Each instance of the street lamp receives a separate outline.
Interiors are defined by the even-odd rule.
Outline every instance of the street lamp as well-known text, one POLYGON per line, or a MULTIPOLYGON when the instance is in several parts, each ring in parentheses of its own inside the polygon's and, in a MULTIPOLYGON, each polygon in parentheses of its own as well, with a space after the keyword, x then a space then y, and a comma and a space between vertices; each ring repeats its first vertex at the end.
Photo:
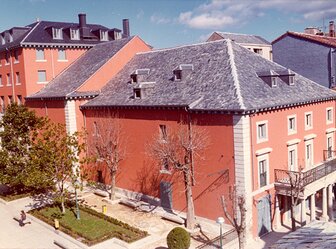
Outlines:
POLYGON ((74 185, 75 190, 75 194, 76 210, 76 216, 77 220, 80 220, 80 213, 78 204, 77 193, 77 188, 79 187, 80 183, 78 180, 75 180, 74 185))
POLYGON ((216 224, 217 222, 220 226, 220 249, 223 249, 222 238, 222 225, 224 222, 224 218, 222 217, 218 217, 216 221, 216 224))

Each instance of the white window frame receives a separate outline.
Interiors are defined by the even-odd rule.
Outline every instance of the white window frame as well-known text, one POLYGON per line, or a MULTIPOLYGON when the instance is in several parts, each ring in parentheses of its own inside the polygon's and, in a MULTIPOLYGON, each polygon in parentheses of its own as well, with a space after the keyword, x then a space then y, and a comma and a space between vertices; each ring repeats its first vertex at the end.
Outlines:
POLYGON ((294 75, 290 75, 289 78, 289 85, 291 86, 295 84, 295 76, 294 75))
POLYGON ((103 41, 108 41, 108 31, 102 30, 100 30, 100 40, 103 41))
POLYGON ((334 115, 333 114, 333 107, 330 107, 326 108, 326 124, 332 124, 333 122, 334 115), (330 112, 331 117, 329 120, 329 115, 328 115, 330 112))
POLYGON ((297 144, 292 144, 287 147, 288 153, 287 151, 288 159, 288 170, 291 171, 297 171, 298 167, 298 148, 297 144), (291 164, 291 160, 290 155, 291 157, 291 151, 294 151, 294 160, 293 164, 291 164))
POLYGON ((38 76, 37 83, 40 84, 46 84, 47 82, 47 77, 46 70, 38 70, 37 72, 38 76), (41 73, 44 72, 45 74, 45 81, 40 81, 40 79, 38 78, 40 78, 39 75, 40 77, 40 73, 41 73))
POLYGON ((258 186, 259 190, 261 188, 267 187, 265 186, 269 185, 270 179, 269 180, 270 175, 269 168, 270 170, 269 163, 269 153, 268 153, 258 156, 257 157, 258 176, 258 186), (266 163, 266 172, 267 170, 266 179, 266 184, 264 186, 260 186, 260 165, 259 165, 261 161, 265 161, 266 163))
MULTIPOLYGON (((331 133, 327 133, 326 136, 326 147, 328 152, 329 148, 328 146, 329 146, 328 142, 330 138, 331 140, 331 151, 335 151, 334 150, 334 132, 329 132, 331 133)), ((334 158, 334 154, 331 152, 331 157, 327 156, 327 160, 330 160, 334 158)))
POLYGON ((313 115, 312 111, 308 112, 305 112, 304 117, 305 126, 305 130, 309 130, 313 129, 313 115), (310 124, 307 124, 307 118, 310 114, 310 124))
POLYGON ((52 29, 52 33, 53 39, 59 39, 59 40, 63 39, 63 35, 62 28, 57 28, 53 27, 52 29))
POLYGON ((45 56, 45 49, 43 48, 38 47, 37 49, 36 47, 36 53, 35 51, 36 55, 36 61, 39 62, 44 62, 46 61, 45 56))
POLYGON ((59 48, 58 51, 58 61, 64 61, 62 62, 67 61, 68 61, 67 58, 66 53, 66 49, 64 48, 59 48))
POLYGON ((291 115, 287 116, 287 123, 288 135, 296 134, 297 132, 297 119, 296 115, 291 115), (294 119, 294 129, 291 129, 290 126, 291 123, 290 122, 291 119, 294 119))
POLYGON ((16 71, 15 76, 16 85, 21 85, 21 81, 19 72, 17 72, 16 71))
POLYGON ((70 36, 71 40, 80 40, 80 36, 79 29, 70 29, 70 36))
POLYGON ((10 73, 7 73, 6 75, 6 79, 7 83, 6 86, 12 86, 11 77, 10 73))
POLYGON ((306 141, 305 142, 305 157, 304 155, 305 161, 305 167, 306 169, 310 169, 314 167, 314 139, 310 139, 306 141), (310 159, 308 159, 307 154, 308 156, 308 151, 307 149, 309 145, 311 149, 310 159))
POLYGON ((278 85, 277 82, 277 77, 275 76, 271 76, 271 85, 272 87, 276 87, 278 85))
POLYGON ((266 120, 262 121, 256 122, 256 129, 257 139, 257 143, 260 143, 268 141, 268 120, 266 120), (261 125, 265 125, 265 135, 264 137, 260 137, 259 129, 259 125, 260 127, 261 125))

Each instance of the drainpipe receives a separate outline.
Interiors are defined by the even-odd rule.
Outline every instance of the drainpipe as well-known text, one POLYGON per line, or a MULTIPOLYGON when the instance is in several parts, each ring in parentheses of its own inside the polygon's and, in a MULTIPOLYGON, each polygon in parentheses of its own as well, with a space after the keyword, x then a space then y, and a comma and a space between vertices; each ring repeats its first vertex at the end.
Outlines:
POLYGON ((252 120, 255 115, 253 114, 251 114, 250 117, 250 135, 251 151, 251 162, 252 170, 251 168, 252 173, 251 171, 252 183, 252 193, 254 190, 254 155, 253 138, 253 130, 252 128, 253 124, 252 120))
POLYGON ((12 92, 12 98, 13 102, 16 102, 15 93, 14 79, 13 68, 12 57, 11 53, 7 47, 6 49, 9 54, 9 58, 10 64, 11 73, 10 73, 11 75, 10 80, 11 78, 12 92))
POLYGON ((51 53, 51 57, 52 69, 52 79, 56 78, 55 77, 54 62, 53 49, 50 48, 51 53))
MULTIPOLYGON (((189 139, 191 139, 192 126, 191 123, 191 115, 189 111, 188 107, 185 107, 185 111, 187 112, 187 120, 189 136, 189 139)), ((194 168, 193 153, 191 152, 190 158, 191 164, 192 180, 192 186, 195 186, 196 183, 194 175, 194 168)))
POLYGON ((334 86, 335 86, 336 80, 336 72, 336 68, 334 64, 335 63, 333 58, 333 56, 334 58, 333 53, 336 53, 336 49, 334 49, 330 48, 330 66, 329 70, 330 76, 330 88, 334 86), (332 69, 335 68, 334 70, 332 69))

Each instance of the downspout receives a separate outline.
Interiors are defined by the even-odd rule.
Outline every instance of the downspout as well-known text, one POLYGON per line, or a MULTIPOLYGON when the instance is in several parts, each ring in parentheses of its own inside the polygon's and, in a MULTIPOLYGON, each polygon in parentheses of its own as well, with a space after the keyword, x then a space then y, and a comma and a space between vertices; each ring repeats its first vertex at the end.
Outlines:
POLYGON ((11 78, 12 92, 12 98, 13 102, 16 102, 15 93, 15 89, 14 82, 13 77, 14 79, 13 68, 12 57, 11 53, 8 49, 7 47, 6 49, 9 53, 10 66, 11 70, 11 75, 10 80, 11 78))
MULTIPOLYGON (((185 111, 187 112, 187 123, 188 127, 189 139, 191 139, 192 131, 191 119, 191 115, 189 111, 188 107, 185 107, 185 111)), ((194 173, 194 165, 193 156, 193 152, 191 151, 190 159, 191 163, 192 182, 192 186, 195 186, 196 183, 194 173)))
POLYGON ((253 140, 253 132, 252 125, 253 127, 252 122, 254 115, 255 114, 251 114, 250 117, 250 134, 251 150, 251 162, 252 170, 251 168, 252 173, 251 171, 252 183, 252 193, 254 190, 254 180, 255 182, 254 177, 254 155, 253 157, 254 153, 253 140))
POLYGON ((53 51, 54 50, 50 49, 51 53, 51 57, 52 69, 52 79, 56 78, 55 77, 54 62, 53 51))

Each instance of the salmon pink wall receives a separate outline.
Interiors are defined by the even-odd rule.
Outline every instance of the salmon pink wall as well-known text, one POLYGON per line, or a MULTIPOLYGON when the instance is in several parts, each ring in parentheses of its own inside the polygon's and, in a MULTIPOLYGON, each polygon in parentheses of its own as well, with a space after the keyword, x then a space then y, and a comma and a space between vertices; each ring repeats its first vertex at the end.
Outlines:
POLYGON ((30 109, 35 111, 37 115, 45 117, 49 117, 53 122, 58 123, 65 124, 64 100, 45 100, 43 101, 27 101, 26 104, 29 108, 30 109))
MULTIPOLYGON (((160 168, 157 163, 150 157, 148 147, 154 137, 159 134, 159 125, 166 125, 168 131, 174 129, 178 129, 178 123, 182 120, 186 122, 188 113, 183 110, 120 110, 118 114, 121 125, 127 141, 127 155, 125 159, 122 163, 120 172, 117 178, 117 186, 123 188, 159 197, 159 183, 161 179, 173 182, 173 209, 186 211, 186 206, 183 180, 180 175, 174 175, 160 174, 160 168)), ((191 114, 190 119, 197 122, 197 126, 205 130, 209 137, 209 146, 203 154, 204 160, 195 159, 195 176, 196 184, 193 188, 193 197, 195 201, 195 210, 197 215, 215 220, 219 216, 223 216, 223 213, 220 202, 220 196, 228 193, 229 187, 234 184, 233 134, 232 123, 232 116, 226 115, 212 115, 210 120, 208 114, 191 114)), ((88 131, 88 136, 93 136, 93 123, 97 118, 102 116, 107 118, 113 116, 109 113, 102 114, 102 110, 84 110, 86 119, 86 127, 88 131)), ((109 177, 105 175, 107 183, 109 181, 109 177)))
POLYGON ((49 48, 45 47, 44 50, 45 60, 37 61, 36 58, 36 48, 24 48, 23 53, 25 60, 25 73, 27 77, 26 79, 27 95, 31 95, 31 94, 36 92, 43 88, 45 84, 50 81, 79 57, 89 49, 65 48, 66 54, 66 60, 58 60, 58 48, 49 48), (45 70, 46 72, 47 81, 46 83, 38 83, 38 70, 45 70))
POLYGON ((92 91, 101 89, 104 85, 126 65, 133 57, 137 52, 146 52, 152 49, 141 39, 137 36, 136 36, 130 41, 113 56, 101 69, 96 71, 96 73, 89 78, 77 91, 92 91))

